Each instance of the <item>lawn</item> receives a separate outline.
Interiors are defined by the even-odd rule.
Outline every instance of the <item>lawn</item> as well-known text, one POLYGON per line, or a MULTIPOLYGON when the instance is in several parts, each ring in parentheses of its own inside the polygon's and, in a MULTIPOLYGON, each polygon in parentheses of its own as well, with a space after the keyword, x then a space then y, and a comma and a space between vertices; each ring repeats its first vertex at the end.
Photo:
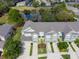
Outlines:
POLYGON ((6 14, 1 17, 0 18, 0 24, 6 24, 4 23, 13 24, 17 24, 9 20, 11 19, 8 19, 8 14, 6 14))
POLYGON ((39 44, 38 45, 38 54, 45 54, 47 52, 46 48, 46 44, 41 44, 43 43, 39 44))
POLYGON ((19 7, 10 7, 13 9, 20 10, 18 11, 30 10, 34 10, 35 8, 34 7, 22 6, 23 7, 19 6, 21 7, 17 6, 19 7))
POLYGON ((67 55, 62 55, 63 59, 70 59, 70 55, 66 54, 67 55))
POLYGON ((53 43, 51 41, 50 44, 52 52, 54 52, 53 45, 53 43))
POLYGON ((14 37, 12 38, 15 40, 20 40, 21 36, 20 38, 21 34, 22 27, 18 27, 16 31, 16 33, 14 37))
POLYGON ((3 24, 8 22, 8 15, 6 14, 1 17, 0 18, 0 24, 3 24))
POLYGON ((22 6, 18 7, 20 6, 16 7, 10 7, 13 9, 20 10, 18 11, 30 10, 40 10, 41 8, 47 10, 48 10, 52 7, 36 7, 38 8, 32 7, 24 6, 20 7, 22 6))
POLYGON ((78 48, 79 46, 79 39, 78 37, 75 41, 75 43, 77 46, 78 48))
POLYGON ((37 59, 47 59, 47 57, 40 57, 37 59))
POLYGON ((30 52, 30 57, 32 55, 33 47, 33 43, 31 43, 30 52))

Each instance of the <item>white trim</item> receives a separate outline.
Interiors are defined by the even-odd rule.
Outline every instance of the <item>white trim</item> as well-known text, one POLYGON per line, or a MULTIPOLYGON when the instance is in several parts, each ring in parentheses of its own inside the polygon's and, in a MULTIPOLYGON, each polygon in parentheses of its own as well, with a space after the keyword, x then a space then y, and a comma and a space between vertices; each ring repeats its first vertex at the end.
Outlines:
POLYGON ((27 37, 33 36, 32 35, 31 33, 27 33, 23 35, 27 37))
POLYGON ((36 30, 34 30, 30 27, 29 27, 22 32, 34 32, 36 30))
POLYGON ((3 41, 5 41, 5 38, 2 36, 0 36, 0 39, 3 41))

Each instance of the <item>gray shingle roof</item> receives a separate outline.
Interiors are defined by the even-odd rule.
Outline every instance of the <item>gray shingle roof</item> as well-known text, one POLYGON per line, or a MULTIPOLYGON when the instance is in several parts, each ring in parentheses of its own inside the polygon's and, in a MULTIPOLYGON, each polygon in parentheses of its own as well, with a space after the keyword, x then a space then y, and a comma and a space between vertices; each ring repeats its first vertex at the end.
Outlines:
POLYGON ((3 49, 5 42, 1 41, 0 42, 0 48, 3 49))
POLYGON ((39 31, 48 32, 52 30, 56 32, 64 32, 65 34, 73 30, 75 31, 79 31, 79 22, 35 22, 27 21, 24 26, 23 29, 23 30, 28 28, 30 26, 33 30, 34 28, 35 32, 41 32, 39 31))
MULTIPOLYGON (((11 30, 13 26, 14 25, 5 24, 4 25, 0 25, 0 36, 6 37, 7 35, 11 30)), ((3 49, 5 42, 6 41, 0 41, 0 48, 3 49)))
POLYGON ((6 37, 7 34, 11 31, 12 27, 12 25, 6 24, 2 25, 0 25, 0 35, 4 37, 6 37))

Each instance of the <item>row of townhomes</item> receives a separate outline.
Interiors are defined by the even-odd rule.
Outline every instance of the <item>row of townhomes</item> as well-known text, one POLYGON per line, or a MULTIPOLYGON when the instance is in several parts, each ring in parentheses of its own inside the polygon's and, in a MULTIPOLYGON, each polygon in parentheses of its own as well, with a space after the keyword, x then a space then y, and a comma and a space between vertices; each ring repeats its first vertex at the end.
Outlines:
POLYGON ((77 38, 79 37, 79 22, 35 22, 27 21, 24 26, 22 32, 22 40, 36 42, 38 42, 40 37, 44 37, 45 38, 45 42, 57 42, 58 40, 58 39, 62 38, 63 41, 69 41, 69 42, 73 41, 77 38))
MULTIPOLYGON (((40 5, 43 1, 46 5, 47 6, 51 6, 51 3, 58 2, 63 2, 63 1, 69 4, 72 4, 79 3, 79 0, 34 0, 36 1, 38 1, 40 5)), ((19 2, 15 5, 18 6, 23 6, 27 5, 28 6, 32 6, 30 3, 30 1, 34 1, 33 0, 24 0, 19 2)))
POLYGON ((5 24, 4 25, 0 25, 0 55, 3 51, 3 49, 5 42, 7 39, 12 33, 12 31, 13 25, 5 24))

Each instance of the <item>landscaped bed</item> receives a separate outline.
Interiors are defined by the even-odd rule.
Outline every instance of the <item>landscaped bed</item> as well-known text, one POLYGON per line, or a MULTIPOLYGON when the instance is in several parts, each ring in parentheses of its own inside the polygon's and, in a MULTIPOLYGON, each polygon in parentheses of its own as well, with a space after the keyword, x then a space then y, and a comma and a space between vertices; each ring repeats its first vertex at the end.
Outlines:
POLYGON ((58 43, 58 47, 61 53, 62 52, 68 52, 68 48, 67 50, 68 46, 67 42, 60 42, 58 43))
POLYGON ((3 51, 3 56, 2 54, 3 59, 15 59, 21 54, 22 50, 22 45, 20 37, 21 37, 21 33, 20 32, 22 28, 20 27, 15 30, 17 31, 13 31, 15 32, 6 40, 3 51))
POLYGON ((75 41, 75 43, 77 46, 78 48, 79 46, 79 39, 78 37, 75 41))
POLYGON ((46 49, 46 44, 42 43, 38 44, 38 54, 45 54, 47 52, 46 49))
POLYGON ((30 52, 30 57, 32 55, 33 47, 33 43, 31 43, 30 52))
POLYGON ((47 57, 40 57, 37 59, 47 59, 47 57))
POLYGON ((66 54, 67 55, 62 55, 63 59, 70 59, 70 55, 66 54))
POLYGON ((52 52, 54 52, 53 45, 53 43, 51 41, 50 44, 52 52))

